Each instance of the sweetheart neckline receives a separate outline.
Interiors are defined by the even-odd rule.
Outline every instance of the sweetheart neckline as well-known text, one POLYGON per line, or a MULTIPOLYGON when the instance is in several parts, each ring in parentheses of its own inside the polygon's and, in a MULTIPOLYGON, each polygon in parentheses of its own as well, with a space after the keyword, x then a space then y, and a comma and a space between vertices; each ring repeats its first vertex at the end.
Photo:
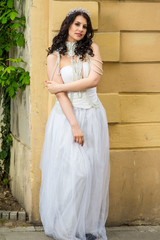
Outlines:
MULTIPOLYGON (((61 70, 67 67, 71 67, 73 65, 69 65, 62 67, 60 70, 61 73, 61 70)), ((85 63, 89 63, 86 61, 84 63, 83 61, 83 65, 85 63)))

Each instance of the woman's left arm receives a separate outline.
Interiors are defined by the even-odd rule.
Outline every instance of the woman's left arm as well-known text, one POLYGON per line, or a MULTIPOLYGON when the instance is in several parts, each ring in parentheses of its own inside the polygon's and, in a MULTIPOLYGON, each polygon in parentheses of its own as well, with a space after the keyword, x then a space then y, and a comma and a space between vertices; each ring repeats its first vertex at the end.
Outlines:
POLYGON ((52 82, 48 81, 50 90, 51 93, 55 94, 59 92, 74 92, 83 90, 97 86, 101 78, 102 69, 102 65, 100 53, 99 48, 97 44, 93 43, 91 46, 93 50, 94 55, 93 59, 91 56, 91 67, 90 72, 87 78, 85 78, 78 80, 74 82, 63 84, 58 84, 53 81, 52 82), (97 59, 99 60, 94 60, 97 59))

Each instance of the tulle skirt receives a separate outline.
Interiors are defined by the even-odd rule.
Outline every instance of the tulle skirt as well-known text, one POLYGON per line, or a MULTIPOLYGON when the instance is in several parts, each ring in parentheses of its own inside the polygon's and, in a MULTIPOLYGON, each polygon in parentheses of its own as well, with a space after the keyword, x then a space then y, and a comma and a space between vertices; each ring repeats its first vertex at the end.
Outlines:
POLYGON ((94 108, 85 109, 81 108, 73 108, 77 120, 84 135, 84 144, 83 146, 73 141, 72 129, 66 117, 61 110, 57 111, 57 106, 54 106, 51 112, 46 125, 45 137, 41 157, 40 167, 42 175, 41 182, 39 206, 41 221, 44 228, 45 234, 56 239, 67 240, 79 239, 86 240, 86 235, 84 234, 90 233, 103 240, 107 238, 105 224, 108 216, 109 202, 109 187, 110 171, 109 148, 109 140, 107 116, 103 106, 100 102, 100 108, 94 108))

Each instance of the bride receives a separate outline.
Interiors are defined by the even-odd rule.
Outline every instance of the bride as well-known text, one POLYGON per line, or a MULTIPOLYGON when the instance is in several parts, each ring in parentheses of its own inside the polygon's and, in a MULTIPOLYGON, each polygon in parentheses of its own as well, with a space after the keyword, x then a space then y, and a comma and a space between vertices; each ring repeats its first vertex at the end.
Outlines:
POLYGON ((40 167, 42 174, 40 193, 39 210, 42 223, 44 228, 45 234, 56 239, 67 240, 76 240, 80 239, 84 240, 107 239, 105 224, 108 216, 109 202, 109 189, 110 171, 109 148, 109 140, 107 116, 104 108, 96 93, 96 88, 103 74, 102 63, 98 45, 92 42, 93 35, 93 31, 89 13, 86 9, 79 8, 70 11, 62 23, 59 33, 53 39, 53 45, 48 49, 47 66, 48 81, 45 82, 49 92, 56 95, 56 103, 52 109, 46 125, 45 136, 41 157, 40 167))

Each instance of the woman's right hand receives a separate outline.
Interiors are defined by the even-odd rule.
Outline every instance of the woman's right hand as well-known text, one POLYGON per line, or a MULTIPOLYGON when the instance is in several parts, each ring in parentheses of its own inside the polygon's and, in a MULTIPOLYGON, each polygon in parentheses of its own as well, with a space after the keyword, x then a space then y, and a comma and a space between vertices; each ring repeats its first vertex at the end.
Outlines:
POLYGON ((73 138, 74 142, 76 142, 80 144, 82 147, 84 144, 84 136, 82 131, 78 125, 77 126, 73 126, 72 129, 73 138))

